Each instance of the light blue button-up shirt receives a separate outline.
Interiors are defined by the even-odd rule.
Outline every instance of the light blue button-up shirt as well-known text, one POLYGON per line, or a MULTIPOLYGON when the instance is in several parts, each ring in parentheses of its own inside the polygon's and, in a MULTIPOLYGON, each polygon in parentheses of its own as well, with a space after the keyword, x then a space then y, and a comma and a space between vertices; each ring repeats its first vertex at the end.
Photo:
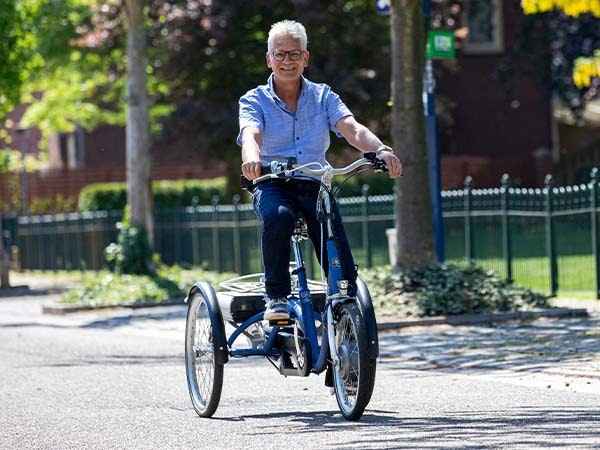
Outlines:
POLYGON ((295 114, 286 108, 284 102, 276 96, 272 73, 266 85, 262 85, 247 92, 239 101, 239 119, 240 131, 236 143, 241 146, 241 134, 245 127, 258 127, 262 134, 262 144, 260 148, 260 163, 267 166, 272 161, 284 161, 289 157, 296 157, 299 165, 314 162, 325 164, 325 154, 330 144, 329 129, 339 137, 343 137, 335 125, 340 119, 353 114, 336 93, 326 84, 314 83, 301 77, 302 89, 295 114))

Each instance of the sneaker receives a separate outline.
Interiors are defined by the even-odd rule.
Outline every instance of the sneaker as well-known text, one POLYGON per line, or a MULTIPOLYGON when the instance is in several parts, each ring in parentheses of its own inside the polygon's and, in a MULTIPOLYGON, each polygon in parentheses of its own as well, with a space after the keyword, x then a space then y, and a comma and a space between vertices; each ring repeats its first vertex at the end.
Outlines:
POLYGON ((284 297, 278 298, 270 299, 267 303, 266 309, 264 313, 264 320, 282 320, 289 319, 289 316, 287 308, 287 299, 284 297))

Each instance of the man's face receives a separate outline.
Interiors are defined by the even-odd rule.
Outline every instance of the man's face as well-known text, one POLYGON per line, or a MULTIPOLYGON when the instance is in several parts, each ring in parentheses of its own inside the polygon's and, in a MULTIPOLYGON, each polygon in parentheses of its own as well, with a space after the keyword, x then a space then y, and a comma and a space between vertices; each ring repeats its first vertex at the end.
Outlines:
POLYGON ((273 45, 273 51, 266 54, 267 64, 272 70, 276 79, 282 80, 292 80, 299 79, 308 63, 309 55, 309 51, 302 51, 300 40, 289 36, 280 36, 275 38, 273 45))

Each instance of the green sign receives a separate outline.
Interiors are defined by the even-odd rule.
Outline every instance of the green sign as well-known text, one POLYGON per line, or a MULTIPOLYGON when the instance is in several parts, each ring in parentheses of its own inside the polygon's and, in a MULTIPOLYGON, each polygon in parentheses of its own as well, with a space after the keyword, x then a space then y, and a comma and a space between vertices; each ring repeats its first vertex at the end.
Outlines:
POLYGON ((437 30, 429 30, 426 47, 426 58, 434 59, 455 58, 454 31, 437 30))

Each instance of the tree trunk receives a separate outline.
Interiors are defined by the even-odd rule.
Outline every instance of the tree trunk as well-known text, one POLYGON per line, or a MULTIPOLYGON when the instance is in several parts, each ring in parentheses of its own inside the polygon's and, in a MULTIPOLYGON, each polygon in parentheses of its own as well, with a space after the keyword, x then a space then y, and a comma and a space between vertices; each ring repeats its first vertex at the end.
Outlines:
POLYGON ((408 269, 424 266, 435 261, 431 202, 428 178, 428 162, 425 132, 423 97, 423 78, 425 51, 425 21, 421 1, 413 0, 391 0, 392 84, 392 136, 393 146, 401 159, 405 173, 405 177, 396 181, 395 219, 397 238, 396 263, 395 269, 408 269))
POLYGON ((145 20, 143 12, 144 0, 125 0, 125 6, 128 26, 127 43, 127 85, 126 89, 127 103, 126 148, 127 195, 131 225, 143 228, 147 231, 150 244, 153 247, 153 209, 151 191, 151 165, 149 123, 149 101, 147 89, 146 69, 147 65, 145 20))

